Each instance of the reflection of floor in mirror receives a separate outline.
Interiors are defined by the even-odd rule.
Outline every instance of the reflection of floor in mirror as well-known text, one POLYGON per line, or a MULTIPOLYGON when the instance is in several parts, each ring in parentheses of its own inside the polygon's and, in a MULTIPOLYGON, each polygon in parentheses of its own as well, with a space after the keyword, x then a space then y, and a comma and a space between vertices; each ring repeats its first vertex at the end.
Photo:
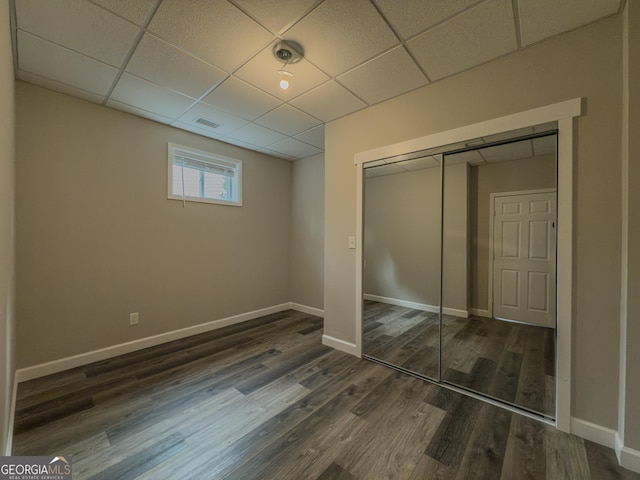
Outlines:
MULTIPOLYGON (((555 413, 555 333, 553 329, 479 317, 465 318, 443 315, 442 359, 443 380, 550 416, 555 413)), ((366 300, 364 310, 363 341, 363 353, 409 370, 435 378, 438 371, 438 314, 366 300)))

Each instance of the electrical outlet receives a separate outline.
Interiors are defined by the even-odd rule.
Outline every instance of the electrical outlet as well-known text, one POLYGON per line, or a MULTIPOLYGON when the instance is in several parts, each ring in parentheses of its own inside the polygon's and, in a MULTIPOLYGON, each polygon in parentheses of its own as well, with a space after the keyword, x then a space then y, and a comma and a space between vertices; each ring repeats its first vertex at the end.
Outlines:
POLYGON ((130 325, 137 325, 139 322, 139 313, 137 312, 133 313, 130 313, 129 317, 130 317, 129 321, 130 325))

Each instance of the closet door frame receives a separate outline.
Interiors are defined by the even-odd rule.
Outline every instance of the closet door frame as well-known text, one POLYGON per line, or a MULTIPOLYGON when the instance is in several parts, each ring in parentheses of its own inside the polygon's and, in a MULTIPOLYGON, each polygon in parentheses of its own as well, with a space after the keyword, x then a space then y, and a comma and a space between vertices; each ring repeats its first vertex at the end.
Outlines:
POLYGON ((403 154, 439 147, 546 123, 557 122, 558 138, 557 164, 558 168, 558 205, 557 286, 557 349, 556 372, 556 404, 555 427, 564 432, 571 432, 571 372, 573 309, 572 303, 573 293, 572 261, 573 245, 573 199, 574 119, 582 114, 582 98, 577 98, 508 115, 362 152, 356 153, 354 159, 356 170, 356 326, 356 355, 362 357, 362 325, 363 303, 362 299, 363 249, 363 163, 377 161, 381 163, 403 154))

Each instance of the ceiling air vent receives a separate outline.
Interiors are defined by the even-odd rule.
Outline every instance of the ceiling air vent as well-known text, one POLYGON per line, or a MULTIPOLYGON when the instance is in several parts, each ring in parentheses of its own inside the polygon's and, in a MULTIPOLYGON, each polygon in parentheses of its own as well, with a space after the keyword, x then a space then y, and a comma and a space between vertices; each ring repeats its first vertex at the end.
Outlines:
POLYGON ((202 125, 203 125, 209 128, 214 129, 215 129, 222 125, 206 118, 202 117, 198 117, 195 119, 195 123, 202 125))

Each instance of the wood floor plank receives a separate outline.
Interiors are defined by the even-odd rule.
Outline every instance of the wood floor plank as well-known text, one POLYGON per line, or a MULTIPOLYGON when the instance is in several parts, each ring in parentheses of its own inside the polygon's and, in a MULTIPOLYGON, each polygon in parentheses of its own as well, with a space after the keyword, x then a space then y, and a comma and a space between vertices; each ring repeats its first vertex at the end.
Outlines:
POLYGON ((264 472, 268 478, 315 478, 321 475, 327 466, 357 438, 361 438, 363 429, 367 426, 367 422, 345 410, 342 414, 331 420, 331 428, 323 428, 318 435, 306 436, 292 448, 288 449, 280 459, 264 472))
POLYGON ((637 478, 637 475, 617 465, 617 461, 615 453, 613 450, 584 439, 585 450, 587 454, 589 469, 593 480, 601 479, 622 480, 632 480, 637 478))
POLYGON ((505 455, 505 451, 513 413, 501 408, 487 404, 482 406, 479 416, 467 445, 466 451, 459 467, 456 479, 461 480, 468 478, 468 471, 475 471, 475 479, 494 480, 500 478, 505 455))
POLYGON ((116 425, 106 430, 111 445, 128 438, 136 432, 142 431, 164 420, 172 418, 180 412, 194 408, 209 400, 218 393, 230 388, 239 379, 248 375, 255 377, 264 372, 266 368, 260 365, 255 366, 207 386, 167 402, 154 402, 145 409, 128 416, 116 425))
POLYGON ((198 410, 201 417, 214 417, 210 423, 192 422, 179 427, 179 431, 190 446, 182 462, 178 463, 161 464, 140 477, 139 480, 149 480, 159 478, 207 478, 219 467, 228 448, 248 431, 252 431, 259 427, 275 415, 308 393, 307 389, 298 384, 287 385, 271 384, 264 388, 227 405, 218 408, 211 404, 198 410), (239 410, 245 412, 241 417, 235 413, 239 410))
POLYGON ((321 475, 316 478, 316 480, 357 480, 357 478, 342 468, 341 466, 334 462, 332 462, 331 465, 324 470, 321 475))
POLYGON ((346 411, 359 401, 366 392, 363 388, 356 385, 351 385, 345 389, 307 418, 305 422, 300 423, 290 430, 282 437, 273 442, 247 461, 228 470, 220 477, 229 479, 244 478, 250 478, 253 472, 259 469, 265 472, 268 479, 269 473, 275 469, 279 460, 303 438, 312 431, 322 427, 331 425, 344 415, 346 411))
POLYGON ((529 330, 523 359, 516 398, 516 404, 521 405, 534 411, 543 411, 545 403, 545 392, 546 384, 544 375, 539 374, 544 371, 545 360, 544 356, 544 330, 540 329, 529 330))
POLYGON ((546 478, 546 426, 540 422, 518 415, 514 415, 511 423, 500 479, 505 480, 541 480, 546 478))
POLYGON ((243 381, 235 385, 236 389, 246 395, 264 386, 278 378, 302 366, 330 353, 331 349, 323 345, 318 345, 303 353, 287 361, 281 362, 277 367, 273 368, 262 374, 243 381))
POLYGON ((454 471, 449 467, 438 462, 427 455, 422 455, 420 456, 415 468, 408 480, 452 480, 456 477, 454 471))
POLYGON ((476 419, 481 406, 477 401, 469 397, 465 397, 460 394, 460 396, 452 399, 455 404, 442 421, 434 437, 430 442, 424 452, 435 460, 447 466, 451 467, 459 465, 466 449, 468 440, 473 430, 476 419))
POLYGON ((399 307, 370 301, 365 303, 365 310, 370 308, 375 322, 382 325, 367 331, 368 320, 365 312, 363 347, 363 354, 437 380, 442 361, 442 380, 542 414, 553 419, 555 413, 555 329, 546 328, 481 317, 462 318, 450 315, 443 315, 442 336, 440 340, 437 315, 419 310, 403 310, 399 307), (483 372, 482 382, 475 375, 479 369, 483 372))
POLYGON ((346 356, 335 351, 333 351, 326 356, 332 360, 326 366, 316 373, 309 376, 300 382, 300 384, 310 389, 315 389, 329 381, 336 376, 342 373, 346 369, 355 365, 358 361, 357 357, 350 356, 346 356))
POLYGON ((284 438, 297 426, 303 423, 344 389, 357 385, 367 389, 377 384, 393 373, 389 369, 367 362, 359 362, 359 366, 349 369, 342 377, 333 379, 286 408, 256 429, 249 431, 217 456, 212 457, 208 454, 209 461, 198 470, 192 473, 195 475, 205 471, 214 478, 218 478, 224 473, 234 468, 240 463, 249 459, 258 454, 274 442, 280 441, 284 438))
MULTIPOLYGON (((558 478, 640 480, 640 476, 618 467, 613 452, 528 418, 498 408, 444 388, 323 346, 320 318, 298 312, 288 311, 75 369, 19 385, 17 408, 20 416, 13 440, 13 455, 72 454, 77 479, 97 478, 148 480, 179 478, 199 480, 220 479, 393 479, 558 478)), ((529 336, 516 336, 517 327, 502 323, 492 330, 490 321, 479 320, 459 336, 474 340, 473 355, 464 360, 468 372, 447 369, 447 374, 477 389, 486 383, 511 396, 518 359, 524 364, 527 354, 545 371, 541 353, 552 348, 547 338, 542 346, 528 346, 529 336)), ((380 345, 391 340, 400 350, 391 353, 409 364, 430 361, 435 344, 427 331, 437 325, 429 315, 402 307, 393 308, 394 321, 412 321, 404 326, 391 324, 384 318, 384 308, 375 307, 370 339, 380 345), (383 327, 396 336, 375 332, 383 327)), ((467 321, 453 317, 443 340, 449 342, 467 321)), ((554 377, 545 375, 543 382, 552 386, 554 377)))
POLYGON ((446 413, 439 409, 422 401, 424 390, 415 388, 408 383, 394 402, 387 403, 380 401, 378 409, 369 409, 367 419, 369 426, 362 432, 362 437, 376 439, 366 443, 353 442, 338 457, 339 463, 359 478, 410 478, 417 466, 421 453, 433 438, 446 413), (403 421, 401 411, 412 411, 411 422, 403 421), (394 445, 393 449, 388 448, 389 444, 394 445))
MULTIPOLYGON (((220 411, 227 413, 237 405, 241 405, 247 398, 233 389, 229 389, 197 407, 180 413, 173 419, 166 419, 143 430, 132 432, 131 436, 113 445, 102 454, 109 457, 110 461, 121 461, 130 456, 135 456, 138 449, 145 446, 157 438, 163 438, 175 433, 179 434, 187 444, 188 448, 181 453, 180 461, 167 462, 162 461, 138 475, 143 478, 170 478, 169 474, 173 472, 181 472, 182 478, 196 466, 198 462, 206 461, 208 457, 209 444, 199 444, 189 441, 188 436, 196 433, 216 422, 226 422, 230 419, 216 416, 212 412, 220 411), (205 423, 202 418, 211 417, 213 421, 205 423)), ((98 457, 84 463, 95 466, 101 463, 98 457)))
POLYGON ((89 480, 111 480, 115 479, 124 480, 132 480, 158 463, 178 453, 186 448, 186 444, 180 435, 176 433, 158 441, 158 442, 143 451, 128 457, 124 460, 90 477, 89 480))
POLYGON ((562 432, 556 431, 554 435, 550 435, 546 442, 546 478, 565 478, 591 480, 600 480, 591 478, 584 442, 582 439, 562 432))
POLYGON ((518 386, 518 382, 522 361, 522 355, 504 350, 493 379, 487 393, 492 396, 502 399, 508 402, 515 402, 518 386))

